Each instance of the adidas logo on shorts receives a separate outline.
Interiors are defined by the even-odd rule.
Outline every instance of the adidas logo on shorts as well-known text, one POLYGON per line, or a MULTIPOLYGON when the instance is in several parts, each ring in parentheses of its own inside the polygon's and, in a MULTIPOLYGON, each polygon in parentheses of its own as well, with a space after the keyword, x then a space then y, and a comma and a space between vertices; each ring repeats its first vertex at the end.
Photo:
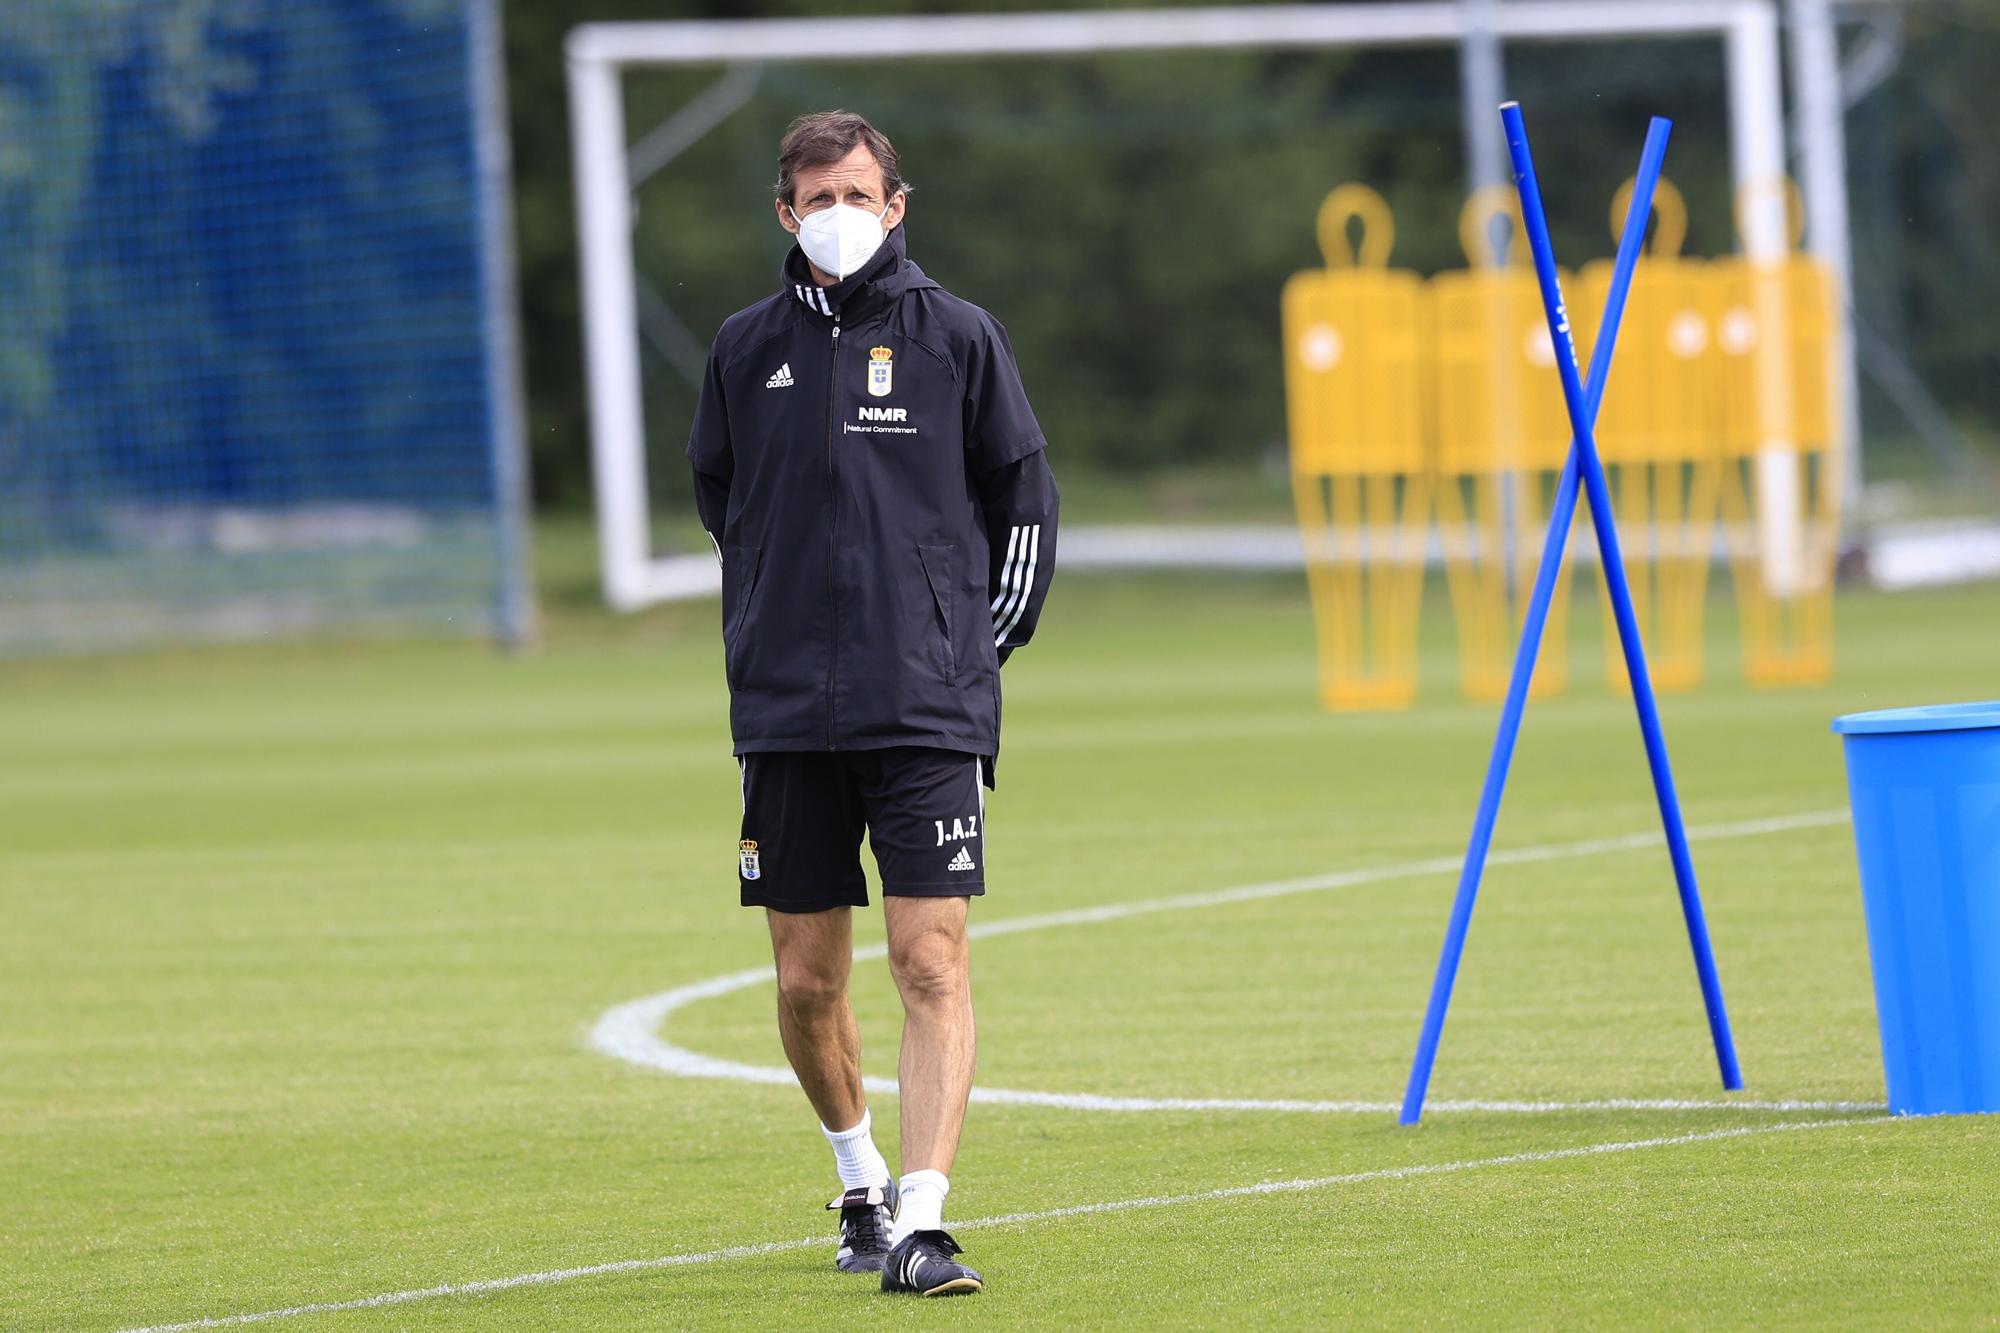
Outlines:
POLYGON ((955 856, 947 865, 947 871, 969 871, 975 869, 976 867, 967 847, 961 846, 955 856))
POLYGON ((765 383, 766 389, 775 388, 791 387, 794 382, 791 370, 788 361, 780 366, 765 383))

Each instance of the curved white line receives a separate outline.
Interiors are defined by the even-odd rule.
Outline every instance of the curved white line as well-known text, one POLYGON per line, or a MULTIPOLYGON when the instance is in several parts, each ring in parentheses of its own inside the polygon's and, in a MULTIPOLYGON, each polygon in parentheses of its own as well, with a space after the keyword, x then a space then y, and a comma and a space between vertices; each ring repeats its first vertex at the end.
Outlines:
MULTIPOLYGON (((589 1046, 614 1058, 681 1077, 724 1079, 755 1084, 796 1086, 796 1075, 787 1067, 750 1065, 690 1051, 667 1040, 660 1031, 669 1016, 691 1004, 775 981, 772 967, 762 966, 719 976, 617 1005, 603 1014, 590 1031, 589 1046)), ((1275 882, 973 924, 967 934, 978 938, 1113 921, 1148 914, 1229 904, 1457 872, 1458 858, 1440 857, 1275 882)), ((1401 1104, 1391 1101, 1132 1097, 975 1087, 970 1095, 974 1102, 1101 1112, 1234 1111, 1352 1114, 1393 1113, 1401 1104)), ((1534 1100, 1432 1100, 1426 1110, 1531 1113, 1616 1110, 1852 1111, 1881 1113, 1881 1104, 1841 1101, 1625 1098, 1567 1102, 1534 1100)), ((1662 837, 1648 833, 1494 851, 1488 864, 1519 865, 1656 847, 1662 837)), ((1846 810, 1828 810, 1772 818, 1690 828, 1689 839, 1710 840, 1760 836, 1845 823, 1846 810)), ((862 1080, 868 1092, 894 1096, 896 1080, 871 1076, 862 1080)), ((876 944, 855 950, 856 962, 886 957, 886 945, 876 944)))

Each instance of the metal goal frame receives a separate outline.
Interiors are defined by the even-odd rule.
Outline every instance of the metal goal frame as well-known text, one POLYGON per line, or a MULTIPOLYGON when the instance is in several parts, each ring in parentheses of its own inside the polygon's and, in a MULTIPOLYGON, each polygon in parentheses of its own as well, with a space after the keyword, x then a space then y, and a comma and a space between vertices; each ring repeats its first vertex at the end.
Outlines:
MULTIPOLYGON (((1723 40, 1729 90, 1730 158, 1737 188, 1782 177, 1786 163, 1778 15, 1770 0, 1518 0, 1484 5, 1476 19, 1456 0, 1410 2, 822 19, 587 23, 572 29, 566 43, 588 397, 603 589, 612 608, 629 612, 657 602, 706 595, 719 587, 719 570, 711 555, 655 555, 651 542, 632 220, 634 168, 623 108, 622 74, 632 68, 698 65, 742 67, 781 62, 875 62, 917 58, 1050 57, 1199 50, 1331 48, 1462 44, 1481 35, 1509 42, 1717 36, 1723 40)), ((1789 246, 1782 192, 1765 189, 1746 194, 1744 245, 1751 258, 1780 258, 1789 246)))

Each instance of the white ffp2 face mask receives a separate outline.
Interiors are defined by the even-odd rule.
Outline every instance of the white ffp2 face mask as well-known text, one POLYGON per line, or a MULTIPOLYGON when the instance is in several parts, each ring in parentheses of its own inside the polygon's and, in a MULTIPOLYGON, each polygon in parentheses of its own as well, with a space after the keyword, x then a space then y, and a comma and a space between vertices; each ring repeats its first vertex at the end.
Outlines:
POLYGON ((843 203, 833 205, 802 218, 794 211, 793 216, 799 227, 796 239, 807 257, 820 271, 834 273, 837 281, 859 270, 878 250, 886 236, 885 221, 887 207, 878 215, 858 206, 843 203))

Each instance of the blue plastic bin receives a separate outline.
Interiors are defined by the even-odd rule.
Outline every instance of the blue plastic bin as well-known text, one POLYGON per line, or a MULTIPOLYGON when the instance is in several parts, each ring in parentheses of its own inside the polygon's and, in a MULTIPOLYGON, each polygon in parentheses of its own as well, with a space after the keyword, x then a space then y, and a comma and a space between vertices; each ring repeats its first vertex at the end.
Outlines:
POLYGON ((2000 701, 1885 710, 1843 716, 1832 724, 1844 743, 1890 1110, 1901 1115, 2000 1111, 2000 701))

